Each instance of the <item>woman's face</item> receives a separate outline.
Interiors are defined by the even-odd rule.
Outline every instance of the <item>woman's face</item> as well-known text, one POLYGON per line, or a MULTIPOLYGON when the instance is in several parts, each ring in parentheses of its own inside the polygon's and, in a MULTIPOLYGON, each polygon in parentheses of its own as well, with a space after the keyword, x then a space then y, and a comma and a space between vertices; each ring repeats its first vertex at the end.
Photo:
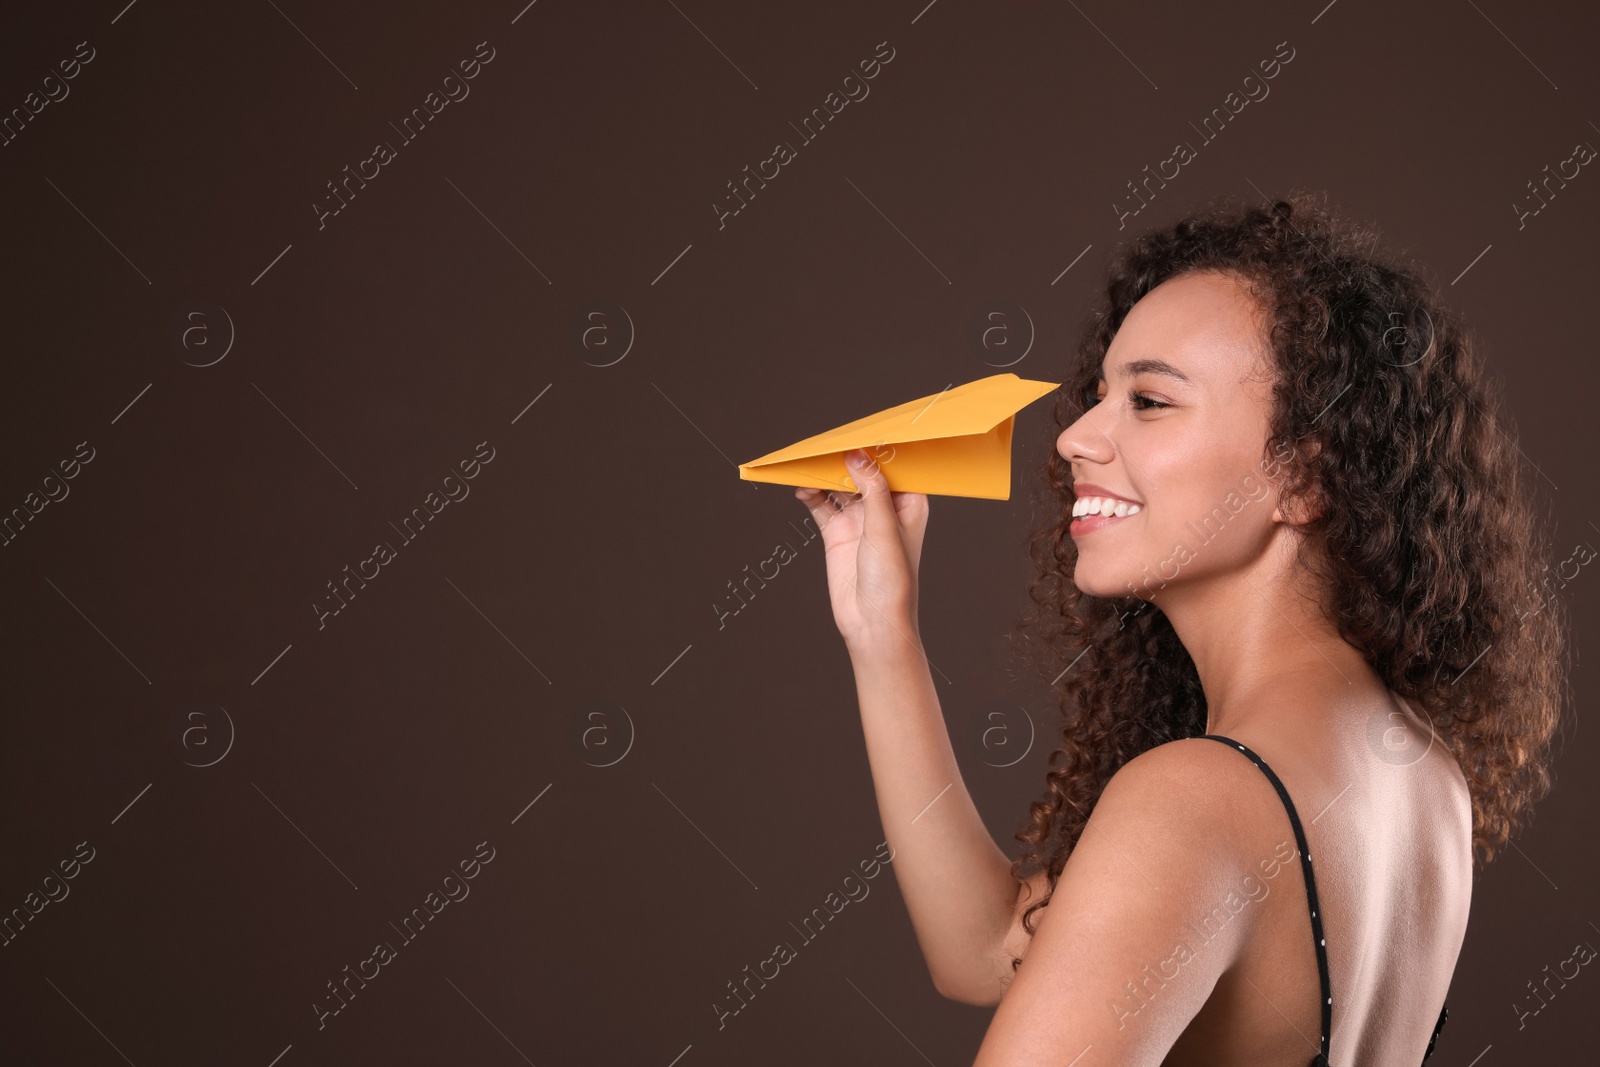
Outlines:
POLYGON ((1265 321, 1240 280, 1217 273, 1198 273, 1173 278, 1156 287, 1132 307, 1106 353, 1094 396, 1100 399, 1057 438, 1057 451, 1070 462, 1076 495, 1075 516, 1098 498, 1120 498, 1122 515, 1101 516, 1109 505, 1096 507, 1092 518, 1075 517, 1069 530, 1079 552, 1075 575, 1077 586, 1088 595, 1150 598, 1165 588, 1203 583, 1242 573, 1265 552, 1279 526, 1274 481, 1283 457, 1264 457, 1272 401, 1265 321))

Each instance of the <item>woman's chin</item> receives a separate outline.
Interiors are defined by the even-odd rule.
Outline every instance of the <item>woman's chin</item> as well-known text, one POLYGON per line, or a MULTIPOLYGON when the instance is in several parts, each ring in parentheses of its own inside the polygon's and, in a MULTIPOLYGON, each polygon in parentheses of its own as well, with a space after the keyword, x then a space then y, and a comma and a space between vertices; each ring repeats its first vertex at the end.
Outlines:
POLYGON ((1088 564, 1080 556, 1074 571, 1074 584, 1083 594, 1103 598, 1120 598, 1136 595, 1131 581, 1119 571, 1112 571, 1106 568, 1088 564))

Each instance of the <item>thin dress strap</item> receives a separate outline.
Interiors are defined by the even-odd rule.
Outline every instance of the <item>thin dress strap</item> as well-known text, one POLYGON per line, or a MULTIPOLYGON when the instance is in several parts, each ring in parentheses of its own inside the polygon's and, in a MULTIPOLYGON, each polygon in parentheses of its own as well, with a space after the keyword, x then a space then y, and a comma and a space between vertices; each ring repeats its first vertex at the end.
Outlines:
POLYGON ((1303 829, 1294 806, 1285 787, 1274 772, 1258 755, 1241 743, 1222 735, 1206 734, 1200 736, 1231 745, 1248 757, 1267 777, 1275 788, 1288 813, 1292 825, 1301 859, 1321 984, 1321 1043, 1319 1052, 1310 1062, 1310 1067, 1329 1067, 1328 1057, 1332 1007, 1331 986, 1318 900, 1310 855, 1303 829))
POLYGON ((1422 1061, 1424 1065, 1433 1052, 1440 1033, 1444 1024, 1447 1019, 1448 1014, 1447 1004, 1442 1006, 1440 1015, 1437 1021, 1422 1061))

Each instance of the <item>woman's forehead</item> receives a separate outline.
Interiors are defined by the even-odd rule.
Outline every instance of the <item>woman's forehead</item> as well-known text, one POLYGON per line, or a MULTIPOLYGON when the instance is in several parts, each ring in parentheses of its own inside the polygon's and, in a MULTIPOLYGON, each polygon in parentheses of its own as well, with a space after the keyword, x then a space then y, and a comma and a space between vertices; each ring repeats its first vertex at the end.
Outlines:
POLYGON ((1137 373, 1157 373, 1187 385, 1236 384, 1259 360, 1267 348, 1263 310, 1241 280, 1217 273, 1186 274, 1163 282, 1139 300, 1129 312, 1110 345, 1101 366, 1101 376, 1109 380, 1137 373))

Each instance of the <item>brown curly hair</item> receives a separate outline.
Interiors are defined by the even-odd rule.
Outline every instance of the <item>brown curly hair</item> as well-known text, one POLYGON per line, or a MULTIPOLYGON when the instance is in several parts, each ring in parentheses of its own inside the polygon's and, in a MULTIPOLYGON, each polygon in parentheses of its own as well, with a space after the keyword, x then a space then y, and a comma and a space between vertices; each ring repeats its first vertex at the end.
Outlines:
MULTIPOLYGON (((1270 431, 1262 454, 1281 470, 1283 498, 1320 496, 1335 503, 1302 525, 1300 563, 1332 592, 1323 610, 1392 690, 1423 709, 1460 765, 1472 795, 1474 867, 1488 863, 1553 785, 1549 751, 1565 699, 1565 620, 1560 605, 1539 595, 1546 554, 1530 490, 1477 344, 1424 276, 1377 247, 1376 227, 1350 221, 1327 207, 1324 192, 1296 192, 1264 208, 1218 196, 1170 226, 1138 235, 1119 248, 1107 270, 1105 292, 1084 326, 1075 364, 1056 396, 1057 433, 1081 416, 1114 335, 1135 303, 1163 281, 1192 272, 1218 272, 1243 281, 1267 315, 1275 376, 1270 431)), ((1196 667, 1164 614, 1143 598, 1086 596, 1072 582, 1078 551, 1069 533, 1072 469, 1052 445, 1028 550, 1038 569, 1029 589, 1033 609, 1016 626, 1024 659, 1054 681, 1063 715, 1061 746, 1050 756, 1045 800, 1032 802, 1012 877, 1043 868, 1050 890, 1025 910, 1022 928, 1032 936, 1034 912, 1045 906, 1106 782, 1130 759, 1162 743, 1203 734, 1208 714, 1196 667)))

